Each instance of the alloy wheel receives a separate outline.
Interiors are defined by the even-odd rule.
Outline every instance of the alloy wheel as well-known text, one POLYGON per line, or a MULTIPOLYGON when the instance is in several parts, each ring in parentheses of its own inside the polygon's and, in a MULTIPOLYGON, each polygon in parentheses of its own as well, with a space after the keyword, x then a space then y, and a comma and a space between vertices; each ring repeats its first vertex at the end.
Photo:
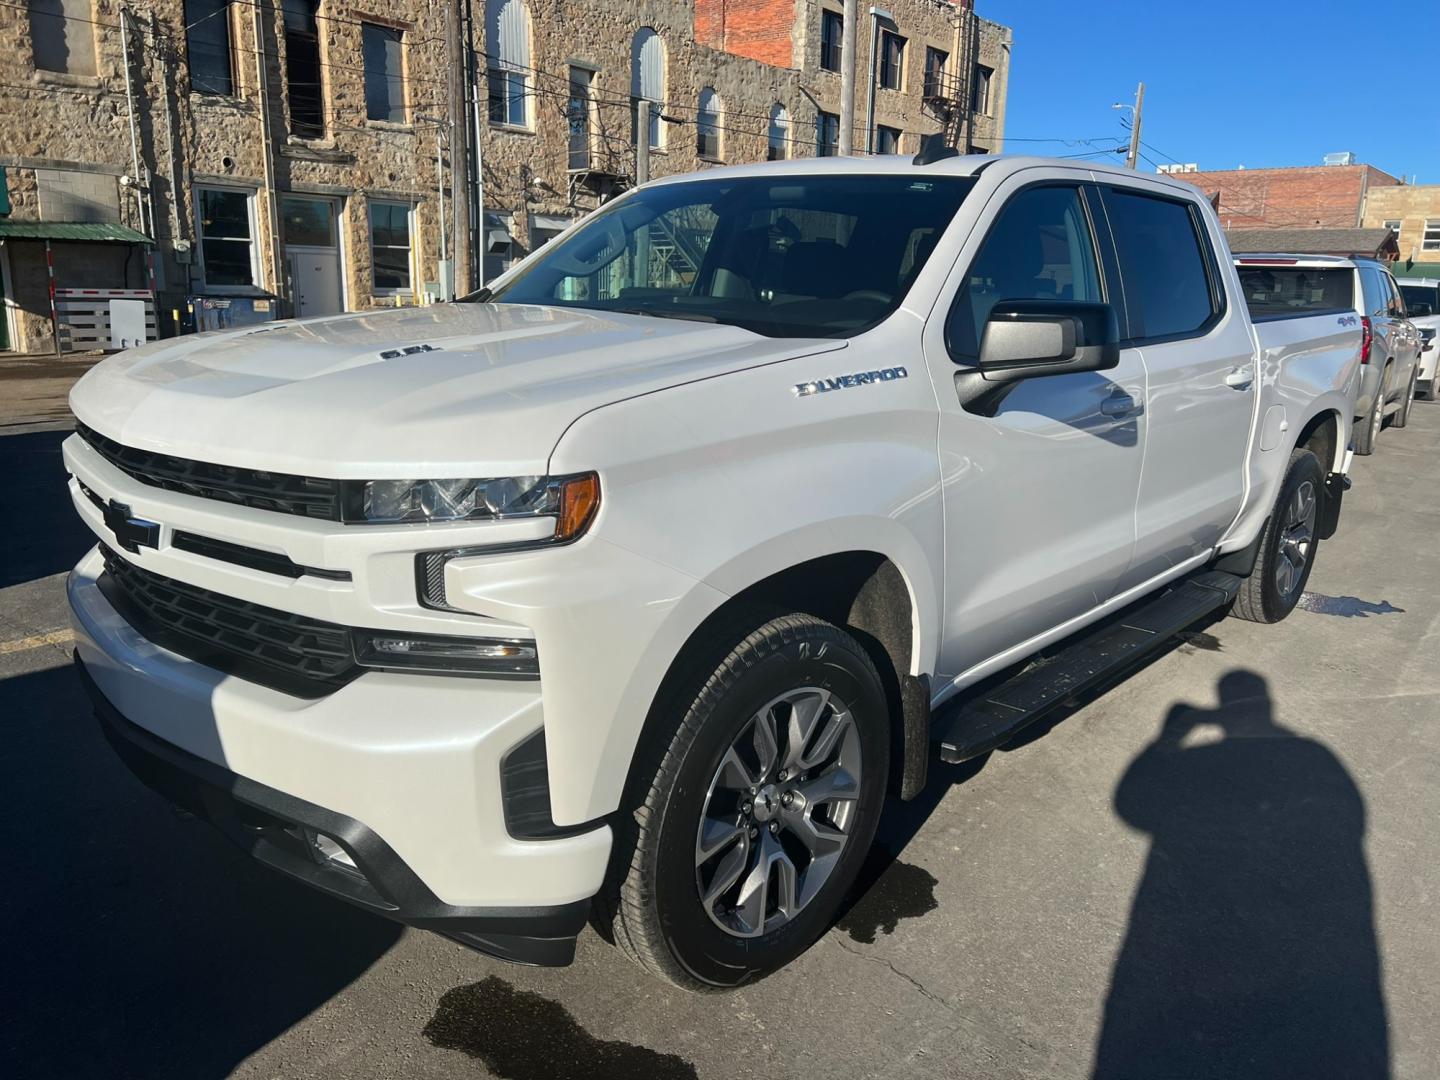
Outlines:
POLYGON ((752 939, 775 930, 802 912, 831 876, 847 845, 856 820, 862 768, 860 735, 848 705, 828 690, 806 686, 786 693, 765 704, 744 724, 723 757, 709 785, 697 834, 695 853, 696 886, 707 915, 725 934, 752 939))
POLYGON ((1279 540, 1279 551, 1274 573, 1276 586, 1282 599, 1288 599, 1303 579, 1305 567, 1310 557, 1314 543, 1315 522, 1317 514, 1317 502, 1315 485, 1307 480, 1299 485, 1287 505, 1284 523, 1279 540))

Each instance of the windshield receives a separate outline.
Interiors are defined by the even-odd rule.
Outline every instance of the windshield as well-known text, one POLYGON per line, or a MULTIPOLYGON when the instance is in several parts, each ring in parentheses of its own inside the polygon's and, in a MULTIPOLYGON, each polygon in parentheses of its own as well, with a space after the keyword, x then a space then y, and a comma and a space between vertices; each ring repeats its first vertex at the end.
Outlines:
POLYGON ((552 242, 512 280, 475 300, 565 306, 730 324, 772 337, 846 337, 877 324, 897 308, 974 182, 967 177, 918 178, 900 175, 788 176, 772 178, 721 178, 650 186, 598 213, 563 241, 552 242))

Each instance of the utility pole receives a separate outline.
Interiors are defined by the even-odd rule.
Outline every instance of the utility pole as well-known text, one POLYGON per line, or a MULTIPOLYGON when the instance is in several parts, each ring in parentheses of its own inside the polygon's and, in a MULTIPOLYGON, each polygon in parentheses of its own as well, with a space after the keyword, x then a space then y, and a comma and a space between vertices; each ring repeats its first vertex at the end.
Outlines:
POLYGON ((852 155, 855 114, 856 49, 858 11, 858 0, 844 0, 842 28, 840 128, 838 138, 838 153, 843 156, 852 155))
POLYGON ((1141 81, 1138 85, 1135 101, 1132 112, 1132 121, 1131 138, 1125 166, 1131 170, 1136 170, 1140 146, 1142 113, 1145 84, 1141 81))
POLYGON ((439 251, 439 260, 437 264, 437 275, 441 301, 447 301, 453 298, 453 273, 449 258, 446 214, 444 161, 442 137, 447 125, 444 119, 417 113, 415 119, 435 125, 439 251))

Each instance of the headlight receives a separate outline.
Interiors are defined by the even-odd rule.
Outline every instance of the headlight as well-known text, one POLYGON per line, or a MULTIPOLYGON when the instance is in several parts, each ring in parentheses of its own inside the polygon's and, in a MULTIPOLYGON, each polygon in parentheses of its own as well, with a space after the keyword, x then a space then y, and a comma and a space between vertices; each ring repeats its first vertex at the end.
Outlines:
POLYGON ((422 523, 536 517, 556 518, 555 540, 573 539, 587 528, 599 504, 600 491, 598 477, 594 472, 562 477, 527 476, 484 479, 420 480, 384 480, 348 482, 345 493, 345 520, 350 523, 422 523))

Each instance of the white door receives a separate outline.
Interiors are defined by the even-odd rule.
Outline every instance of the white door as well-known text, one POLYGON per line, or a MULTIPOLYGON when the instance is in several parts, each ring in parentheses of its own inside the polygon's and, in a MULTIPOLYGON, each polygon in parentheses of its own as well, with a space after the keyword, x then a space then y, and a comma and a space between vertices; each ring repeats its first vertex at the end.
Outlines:
POLYGON ((280 197, 286 258, 290 274, 291 293, 297 318, 336 314, 344 310, 341 276, 341 262, 337 227, 338 201, 328 197, 287 193, 280 197))
POLYGON ((1147 379, 1146 409, 1149 425, 1145 465, 1136 510, 1137 543, 1134 557, 1120 588, 1135 586, 1212 549, 1238 514, 1245 492, 1245 468, 1256 398, 1256 363, 1247 312, 1226 307, 1223 271, 1213 252, 1225 250, 1221 237, 1208 237, 1203 219, 1193 202, 1107 186, 1102 192, 1123 275, 1131 341, 1140 348, 1147 379))
POLYGON ((942 470, 946 556, 941 674, 950 678, 1093 609, 1112 596, 1133 552, 1135 506, 1146 434, 1143 367, 1137 350, 1122 350, 1116 369, 1035 378, 1019 383, 992 412, 962 408, 953 382, 956 372, 972 365, 992 305, 1002 300, 1114 301, 1115 284, 1102 278, 1099 267, 1098 202, 1087 199, 1072 173, 1057 171, 1049 182, 1035 169, 1001 187, 992 198, 1004 204, 983 237, 972 237, 962 252, 937 312, 947 312, 944 328, 927 324, 924 350, 940 404, 939 449, 942 470))
POLYGON ((339 252, 335 250, 296 248, 287 248, 296 316, 301 318, 340 313, 343 309, 341 289, 339 252))

